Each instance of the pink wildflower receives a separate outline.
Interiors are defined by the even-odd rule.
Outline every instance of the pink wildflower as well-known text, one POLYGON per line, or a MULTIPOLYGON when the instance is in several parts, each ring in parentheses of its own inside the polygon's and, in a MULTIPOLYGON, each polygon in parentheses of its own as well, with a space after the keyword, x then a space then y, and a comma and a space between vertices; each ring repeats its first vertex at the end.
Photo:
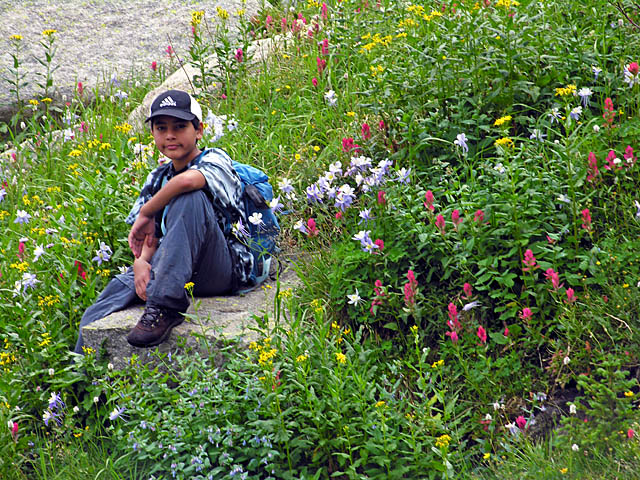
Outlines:
POLYGON ((318 83, 318 81, 316 77, 313 77, 312 80, 312 85, 315 87, 317 87, 318 83))
MULTIPOLYGON (((617 166, 616 164, 616 160, 618 160, 616 154, 614 150, 610 150, 608 154, 606 159, 607 163, 604 168, 607 170, 612 170, 616 168, 616 167, 619 169, 623 167, 621 165, 617 166)), ((618 163, 620 163, 619 160, 618 163)))
POLYGON ((608 97, 605 99, 605 103, 603 115, 602 115, 605 122, 604 127, 612 127, 613 121, 616 114, 614 110, 612 99, 608 97))
POLYGON ((267 30, 270 30, 273 26, 274 21, 272 16, 268 14, 265 20, 265 26, 267 30))
POLYGON ((576 297, 573 289, 572 288, 568 288, 566 291, 566 294, 567 298, 566 302, 570 304, 575 302, 577 301, 577 297, 576 297))
POLYGON ((627 435, 628 439, 632 439, 634 437, 635 433, 635 431, 631 428, 629 428, 627 432, 627 435))
POLYGON ((329 55, 328 44, 328 39, 326 38, 322 40, 321 45, 321 54, 325 56, 328 55, 329 55))
POLYGON ((456 305, 452 303, 449 303, 448 308, 448 312, 449 320, 447 324, 451 329, 456 331, 460 329, 461 325, 458 319, 458 314, 456 305))
POLYGON ((474 221, 480 224, 484 222, 484 212, 480 209, 476 211, 474 215, 474 221))
POLYGON ((486 344, 487 338, 487 334, 485 330, 482 326, 479 326, 477 331, 477 335, 480 340, 480 341, 482 344, 486 344))
POLYGON ((382 252, 384 249, 384 241, 381 239, 377 239, 373 242, 378 248, 378 252, 382 252))
POLYGON ((155 61, 154 60, 151 64, 150 68, 155 72, 157 69, 157 62, 155 61))
POLYGON ((342 212, 338 212, 335 214, 335 218, 338 220, 342 219, 343 217, 343 216, 342 212))
POLYGON ((508 327, 505 326, 505 328, 503 334, 506 337, 510 336, 509 335, 509 331, 508 327))
POLYGON ((79 95, 82 96, 84 88, 83 89, 83 84, 82 82, 78 82, 77 85, 77 90, 79 95))
POLYGON ((435 224, 438 229, 442 235, 445 235, 445 222, 444 218, 440 213, 436 218, 435 224))
POLYGON ((523 262, 526 266, 526 268, 523 268, 523 271, 528 271, 533 270, 537 268, 536 259, 534 255, 533 254, 531 249, 527 249, 525 252, 523 262))
POLYGON ((326 3, 324 2, 323 1, 321 8, 321 17, 325 22, 328 18, 328 8, 326 3))
POLYGON ((382 305, 382 299, 385 295, 382 287, 382 283, 379 279, 374 282, 374 291, 375 297, 372 301, 370 309, 370 313, 375 316, 376 312, 375 306, 382 305))
POLYGON ((236 60, 240 63, 244 62, 243 61, 243 52, 242 48, 238 48, 236 51, 235 56, 236 60))
POLYGON ((361 127, 361 132, 362 136, 365 141, 370 139, 371 137, 371 132, 370 127, 367 123, 363 123, 361 127))
POLYGON ((386 192, 382 190, 379 190, 377 196, 377 200, 378 204, 383 205, 386 203, 386 192))
POLYGON ((308 236, 317 236, 319 232, 315 221, 313 218, 309 218, 307 222, 307 228, 308 236))
POLYGON ((380 120, 379 125, 378 123, 378 128, 380 131, 384 131, 386 128, 385 124, 383 120, 380 120))
POLYGON ((445 334, 451 338, 452 343, 457 343, 459 339, 458 336, 457 332, 453 331, 445 332, 447 333, 445 334))
POLYGON ((527 422, 523 415, 521 415, 516 418, 516 423, 519 429, 524 430, 526 427, 527 422))
POLYGON ((344 153, 348 153, 352 151, 352 150, 357 151, 360 147, 359 145, 355 143, 353 138, 351 137, 346 137, 342 139, 342 150, 344 153))
POLYGON ((549 280, 551 281, 552 285, 554 291, 556 291, 564 285, 560 283, 559 274, 552 269, 554 268, 548 268, 545 273, 545 277, 549 280))
POLYGON ((460 219, 460 214, 459 210, 455 209, 454 209, 451 215, 453 224, 454 224, 454 229, 458 230, 457 229, 458 226, 461 222, 462 224, 463 219, 461 217, 460 219))
POLYGON ((170 58, 174 53, 174 51, 171 45, 168 45, 165 51, 170 58))
POLYGON ((281 29, 283 32, 286 31, 287 27, 287 20, 284 16, 281 20, 281 29))
POLYGON ((582 227, 582 228, 589 232, 591 231, 592 225, 591 221, 591 217, 589 209, 585 209, 581 211, 583 220, 582 227))
POLYGON ((319 57, 317 57, 316 62, 317 60, 317 65, 318 73, 320 73, 321 74, 324 70, 326 66, 326 60, 319 57))
POLYGON ((633 148, 629 145, 628 145, 625 150, 624 157, 628 167, 633 166, 635 163, 636 159, 633 148))
POLYGON ((404 286, 404 291, 405 303, 408 307, 412 307, 415 303, 415 297, 417 293, 417 286, 418 284, 415 278, 414 272, 412 270, 408 270, 407 274, 408 282, 404 286))
POLYGON ((628 71, 634 75, 637 75, 639 71, 639 66, 637 62, 632 62, 628 65, 627 69, 630 70, 628 71))
POLYGON ((592 152, 590 152, 588 158, 588 162, 589 168, 588 170, 587 181, 591 182, 595 180, 595 179, 599 174, 599 172, 597 164, 597 160, 595 154, 592 152))
POLYGON ((464 283, 463 287, 463 291, 466 299, 470 299, 472 295, 472 286, 468 283, 464 283))
POLYGON ((424 206, 430 210, 434 212, 435 208, 433 205, 434 201, 434 197, 432 192, 433 191, 429 190, 425 193, 425 199, 424 206))
POLYGON ((520 317, 523 321, 528 322, 532 317, 532 312, 530 308, 526 307, 525 307, 520 314, 520 317))

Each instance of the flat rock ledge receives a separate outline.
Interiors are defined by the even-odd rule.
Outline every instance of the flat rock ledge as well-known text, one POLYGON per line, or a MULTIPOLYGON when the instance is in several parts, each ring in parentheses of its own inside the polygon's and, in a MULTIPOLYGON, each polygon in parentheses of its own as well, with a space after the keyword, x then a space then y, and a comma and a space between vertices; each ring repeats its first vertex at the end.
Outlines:
MULTIPOLYGON (((122 369, 131 364, 132 355, 136 355, 139 363, 153 363, 159 357, 150 353, 156 349, 162 354, 194 353, 206 357, 215 356, 215 364, 219 366, 222 360, 218 354, 221 347, 231 342, 242 348, 257 338, 257 333, 249 327, 256 327, 256 317, 271 316, 277 285, 276 280, 267 280, 263 285, 243 295, 195 298, 188 311, 184 323, 173 329, 168 339, 157 347, 149 348, 139 348, 129 345, 125 336, 134 327, 144 310, 144 306, 135 306, 112 314, 83 328, 83 336, 86 346, 95 350, 101 359, 106 357, 115 369, 122 369)), ((294 288, 298 283, 297 276, 291 267, 285 267, 279 277, 280 289, 294 288)))

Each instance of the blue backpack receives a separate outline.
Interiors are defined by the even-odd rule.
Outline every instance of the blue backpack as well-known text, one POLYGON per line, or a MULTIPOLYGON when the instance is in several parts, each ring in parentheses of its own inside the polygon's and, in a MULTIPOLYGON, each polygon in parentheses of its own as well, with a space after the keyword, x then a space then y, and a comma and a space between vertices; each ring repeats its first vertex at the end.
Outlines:
POLYGON ((273 189, 266 174, 256 167, 238 162, 232 161, 233 166, 242 182, 244 209, 247 220, 255 213, 261 214, 263 223, 259 225, 248 222, 247 226, 250 234, 249 245, 254 258, 253 268, 250 277, 249 287, 245 292, 254 288, 259 285, 268 277, 271 263, 272 255, 277 252, 276 239, 280 231, 278 220, 268 204, 273 198, 273 189))

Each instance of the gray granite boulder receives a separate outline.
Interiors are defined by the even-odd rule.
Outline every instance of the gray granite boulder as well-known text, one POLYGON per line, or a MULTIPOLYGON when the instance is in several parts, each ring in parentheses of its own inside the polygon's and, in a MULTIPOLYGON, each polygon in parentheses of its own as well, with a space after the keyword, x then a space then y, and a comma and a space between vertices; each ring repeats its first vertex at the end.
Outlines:
MULTIPOLYGON (((143 306, 135 306, 108 316, 83 328, 83 336, 86 346, 96 350, 99 356, 106 356, 116 369, 121 369, 131 361, 132 355, 136 355, 139 361, 144 363, 156 357, 147 354, 157 348, 160 352, 173 354, 187 352, 208 356, 215 355, 221 346, 229 342, 233 342, 243 346, 256 339, 258 334, 250 328, 257 325, 257 318, 271 319, 275 294, 278 286, 276 280, 268 280, 263 285, 244 295, 196 298, 188 310, 184 324, 174 328, 167 341, 151 349, 132 347, 126 340, 126 335, 136 324, 143 311, 143 306)), ((295 287, 297 283, 297 276, 289 266, 279 276, 280 290, 295 287)))

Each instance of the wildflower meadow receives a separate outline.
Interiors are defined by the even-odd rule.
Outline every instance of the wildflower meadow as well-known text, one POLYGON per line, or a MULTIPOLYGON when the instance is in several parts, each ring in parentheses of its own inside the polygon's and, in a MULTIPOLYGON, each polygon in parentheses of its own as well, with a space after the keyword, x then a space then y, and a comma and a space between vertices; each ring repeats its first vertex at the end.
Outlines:
POLYGON ((0 126, 0 220, 5 232, 0 241, 0 369, 0 477, 8 479, 349 479, 640 478, 639 322, 640 252, 640 10, 634 1, 486 0, 476 1, 312 0, 265 6, 255 18, 217 6, 192 13, 189 51, 158 44, 158 58, 144 71, 109 77, 99 85, 77 85, 72 96, 54 101, 57 31, 45 30, 40 38, 11 37, 10 68, 0 76, 18 106, 18 114, 0 126), (136 356, 120 371, 96 351, 72 354, 80 318, 112 277, 132 262, 124 220, 148 172, 162 161, 148 131, 128 123, 129 113, 182 62, 196 67, 193 86, 206 116, 203 145, 222 147, 235 159, 258 166, 269 174, 276 196, 271 206, 282 224, 279 259, 295 268, 301 285, 293 290, 276 283, 275 305, 254 319, 257 340, 242 349, 232 340, 222 346, 216 363, 193 354, 178 355, 154 353, 161 368, 148 367, 136 356), (40 95, 26 99, 22 52, 25 42, 41 43, 40 95), (258 62, 252 56, 252 43, 271 37, 278 47, 258 62), (230 18, 238 18, 239 32, 229 28, 230 18))

